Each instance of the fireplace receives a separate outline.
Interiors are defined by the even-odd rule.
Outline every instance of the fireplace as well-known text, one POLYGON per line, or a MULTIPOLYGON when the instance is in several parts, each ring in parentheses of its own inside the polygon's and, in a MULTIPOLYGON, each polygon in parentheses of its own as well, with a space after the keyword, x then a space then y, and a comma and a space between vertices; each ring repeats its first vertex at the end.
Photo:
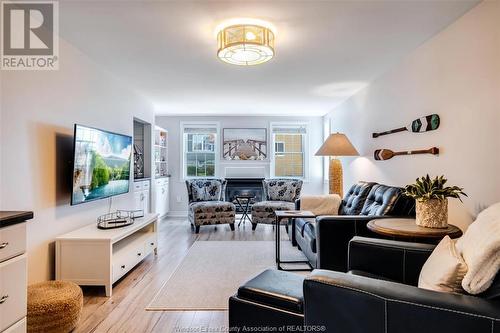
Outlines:
POLYGON ((252 204, 264 200, 263 195, 263 189, 262 180, 265 178, 226 178, 227 182, 226 191, 226 200, 232 202, 236 205, 236 213, 242 213, 242 211, 235 199, 237 195, 255 195, 255 198, 250 201, 250 209, 252 204))

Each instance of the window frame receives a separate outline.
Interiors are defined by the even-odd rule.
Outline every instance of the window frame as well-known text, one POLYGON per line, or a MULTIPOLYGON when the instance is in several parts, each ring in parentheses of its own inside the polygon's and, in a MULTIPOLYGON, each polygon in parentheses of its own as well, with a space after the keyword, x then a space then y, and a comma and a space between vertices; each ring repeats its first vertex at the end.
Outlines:
POLYGON ((271 178, 289 178, 294 179, 296 178, 301 179, 305 182, 307 182, 309 178, 309 157, 308 159, 310 148, 309 146, 310 142, 310 122, 298 121, 293 122, 270 122, 270 137, 272 153, 270 157, 271 162, 270 165, 270 174, 271 178), (280 141, 275 141, 274 127, 279 127, 282 126, 294 126, 298 127, 301 126, 306 128, 306 132, 303 136, 303 154, 304 158, 303 165, 303 177, 293 176, 276 176, 275 171, 275 162, 276 153, 280 153, 275 151, 275 143, 280 141))
POLYGON ((281 155, 279 156, 283 156, 285 152, 286 146, 285 147, 285 142, 283 141, 275 141, 274 144, 275 149, 275 153, 281 155), (276 149, 277 145, 278 145, 280 144, 282 145, 282 149, 278 151, 276 149))
MULTIPOLYGON (((209 178, 217 178, 219 173, 219 152, 220 130, 220 122, 200 122, 184 121, 180 123, 180 138, 181 142, 180 159, 180 169, 181 167, 180 180, 182 181, 190 179, 209 178), (187 176, 187 144, 184 133, 186 128, 211 128, 209 127, 215 128, 214 152, 215 156, 214 163, 214 176, 187 176)), ((193 150, 194 153, 203 153, 205 150, 193 150)))

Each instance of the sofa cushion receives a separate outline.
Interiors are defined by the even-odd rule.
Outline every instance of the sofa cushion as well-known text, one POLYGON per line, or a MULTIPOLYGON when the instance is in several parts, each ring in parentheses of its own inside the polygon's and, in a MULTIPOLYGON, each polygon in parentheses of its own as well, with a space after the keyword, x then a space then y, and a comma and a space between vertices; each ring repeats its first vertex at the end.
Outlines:
POLYGON ((364 204, 360 213, 361 215, 376 216, 391 215, 396 203, 402 195, 402 189, 398 187, 386 186, 387 185, 375 184, 371 189, 367 196, 364 204))
POLYGON ((273 269, 267 269, 238 288, 238 297, 250 301, 266 305, 301 314, 303 313, 303 287, 304 277, 297 274, 293 274, 273 269))
POLYGON ((270 201, 279 201, 294 202, 300 197, 303 181, 298 179, 263 179, 263 185, 266 199, 270 201))
POLYGON ((339 215, 359 215, 363 207, 365 201, 371 189, 376 183, 370 182, 360 182, 353 185, 346 194, 343 199, 341 205, 339 209, 339 215))

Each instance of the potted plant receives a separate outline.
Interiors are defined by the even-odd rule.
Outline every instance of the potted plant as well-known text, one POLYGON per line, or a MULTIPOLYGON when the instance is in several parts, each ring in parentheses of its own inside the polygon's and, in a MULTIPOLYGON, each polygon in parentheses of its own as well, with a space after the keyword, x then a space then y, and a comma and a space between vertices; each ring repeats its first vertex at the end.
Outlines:
POLYGON ((448 198, 457 198, 462 201, 460 195, 467 196, 463 191, 464 189, 456 186, 446 187, 444 186, 447 181, 444 176, 436 177, 432 180, 427 174, 427 176, 416 179, 416 183, 406 186, 404 194, 415 199, 416 201, 416 224, 420 226, 432 228, 446 228, 448 219, 448 198))

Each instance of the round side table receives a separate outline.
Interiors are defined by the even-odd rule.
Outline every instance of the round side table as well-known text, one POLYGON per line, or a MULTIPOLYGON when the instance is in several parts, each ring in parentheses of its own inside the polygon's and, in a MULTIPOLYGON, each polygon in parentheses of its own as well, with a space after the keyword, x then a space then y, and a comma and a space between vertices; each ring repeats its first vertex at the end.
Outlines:
POLYGON ((444 237, 447 235, 451 238, 457 238, 462 236, 462 231, 456 226, 449 224, 447 228, 441 228, 443 229, 421 227, 416 224, 414 219, 394 219, 389 218, 385 219, 375 219, 368 222, 367 227, 371 231, 383 236, 386 236, 392 239, 397 240, 412 241, 437 244, 444 237))

